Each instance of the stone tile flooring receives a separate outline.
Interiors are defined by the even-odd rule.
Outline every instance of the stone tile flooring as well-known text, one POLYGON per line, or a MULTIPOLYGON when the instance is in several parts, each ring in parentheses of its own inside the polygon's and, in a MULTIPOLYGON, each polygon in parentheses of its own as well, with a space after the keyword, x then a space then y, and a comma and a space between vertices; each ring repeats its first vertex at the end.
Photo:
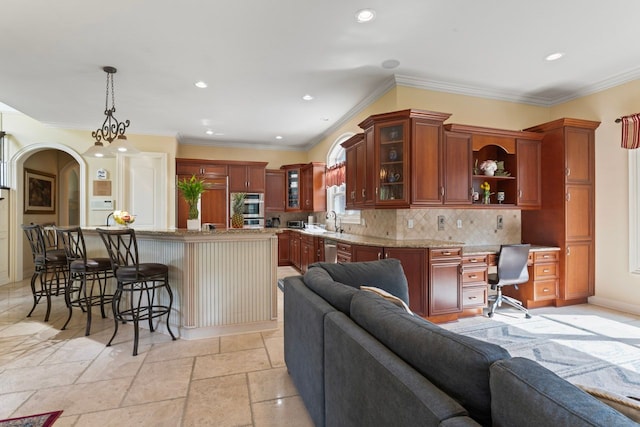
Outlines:
MULTIPOLYGON (((133 333, 131 325, 122 325, 112 347, 105 346, 113 330, 113 320, 93 316, 92 335, 84 337, 85 318, 77 308, 70 324, 65 331, 60 330, 66 318, 66 309, 62 298, 55 298, 50 322, 44 322, 44 304, 39 305, 30 319, 25 317, 32 304, 29 280, 0 286, 0 419, 63 409, 63 413, 56 423, 55 427, 110 426, 136 425, 143 426, 313 426, 309 416, 286 370, 283 356, 282 293, 278 292, 278 328, 271 331, 198 340, 171 340, 169 336, 158 332, 141 331, 138 357, 131 356, 133 333)), ((280 278, 298 273, 292 268, 282 267, 277 271, 280 278)))

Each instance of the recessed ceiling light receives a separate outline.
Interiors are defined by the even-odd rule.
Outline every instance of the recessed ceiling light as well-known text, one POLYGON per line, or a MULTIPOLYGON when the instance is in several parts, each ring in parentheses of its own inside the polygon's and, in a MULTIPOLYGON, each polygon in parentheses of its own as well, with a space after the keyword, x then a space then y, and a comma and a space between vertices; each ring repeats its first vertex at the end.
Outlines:
POLYGON ((203 81, 197 81, 195 84, 196 87, 201 88, 206 88, 209 86, 203 81))
POLYGON ((551 54, 545 57, 546 62, 547 61, 553 61, 557 60, 561 58, 566 54, 562 52, 556 52, 551 54))
POLYGON ((305 94, 302 98, 303 100, 308 101, 313 100, 314 98, 313 96, 309 94, 305 94))
POLYGON ((356 12, 356 19, 358 23, 366 23, 371 21, 375 19, 376 14, 374 10, 372 9, 362 9, 356 12))
POLYGON ((279 140, 283 139, 283 136, 278 135, 274 138, 279 140))
POLYGON ((392 69, 397 68, 400 64, 401 63, 397 60, 393 59, 390 59, 383 62, 382 63, 382 67, 386 69, 392 69))
POLYGON ((321 120, 324 121, 329 121, 329 118, 327 117, 322 117, 321 120))
POLYGON ((207 130, 205 133, 208 135, 213 135, 214 133, 214 131, 212 130, 207 130))

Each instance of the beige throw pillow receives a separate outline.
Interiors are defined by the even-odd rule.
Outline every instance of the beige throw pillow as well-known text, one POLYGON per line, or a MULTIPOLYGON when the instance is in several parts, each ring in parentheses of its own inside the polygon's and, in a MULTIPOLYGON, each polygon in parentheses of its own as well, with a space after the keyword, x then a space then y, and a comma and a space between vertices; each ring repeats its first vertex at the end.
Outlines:
POLYGON ((397 297, 382 289, 375 287, 361 285, 360 288, 362 290, 372 292, 378 295, 400 307, 406 310, 410 314, 414 314, 403 300, 397 297))
POLYGON ((629 418, 637 422, 640 422, 640 403, 634 398, 630 398, 598 388, 581 385, 577 385, 579 388, 620 412, 629 418))

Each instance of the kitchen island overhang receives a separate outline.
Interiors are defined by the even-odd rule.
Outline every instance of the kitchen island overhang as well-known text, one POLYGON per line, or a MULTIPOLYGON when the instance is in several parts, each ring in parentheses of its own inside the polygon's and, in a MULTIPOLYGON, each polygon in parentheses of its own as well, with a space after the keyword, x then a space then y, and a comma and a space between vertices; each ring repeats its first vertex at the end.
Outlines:
MULTIPOLYGON (((218 230, 195 232, 181 229, 171 230, 135 230, 141 262, 155 262, 169 265, 169 281, 174 297, 169 323, 178 330, 181 339, 194 339, 277 329, 277 236, 273 229, 235 230, 218 230)), ((105 256, 106 249, 94 227, 83 228, 88 252, 92 256, 105 256)), ((167 333, 160 321, 157 327, 161 332, 167 333)))

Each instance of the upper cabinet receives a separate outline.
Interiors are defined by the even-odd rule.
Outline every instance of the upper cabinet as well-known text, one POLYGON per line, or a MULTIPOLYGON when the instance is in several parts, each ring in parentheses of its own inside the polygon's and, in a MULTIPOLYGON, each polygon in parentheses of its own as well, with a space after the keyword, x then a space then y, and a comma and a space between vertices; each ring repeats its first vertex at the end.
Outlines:
POLYGON ((374 167, 369 165, 373 165, 374 159, 374 141, 373 128, 369 128, 366 132, 357 134, 341 144, 345 148, 346 160, 346 209, 358 209, 368 207, 375 204, 375 196, 374 167))
POLYGON ((267 162, 238 162, 237 164, 228 164, 229 186, 230 193, 231 192, 265 193, 266 184, 265 186, 266 179, 265 173, 267 162))
POLYGON ((282 170, 275 170, 267 169, 266 174, 265 209, 265 212, 285 212, 285 172, 282 170))
POLYGON ((281 170, 283 170, 285 175, 285 211, 290 212, 296 212, 300 211, 309 212, 318 212, 326 210, 326 189, 325 184, 326 168, 326 164, 321 162, 312 162, 305 164, 299 164, 285 165, 281 166, 281 170))
POLYGON ((202 178, 208 176, 216 177, 217 176, 222 175, 226 176, 228 172, 227 165, 212 162, 200 159, 176 159, 176 175, 188 175, 190 176, 195 175, 202 178))

